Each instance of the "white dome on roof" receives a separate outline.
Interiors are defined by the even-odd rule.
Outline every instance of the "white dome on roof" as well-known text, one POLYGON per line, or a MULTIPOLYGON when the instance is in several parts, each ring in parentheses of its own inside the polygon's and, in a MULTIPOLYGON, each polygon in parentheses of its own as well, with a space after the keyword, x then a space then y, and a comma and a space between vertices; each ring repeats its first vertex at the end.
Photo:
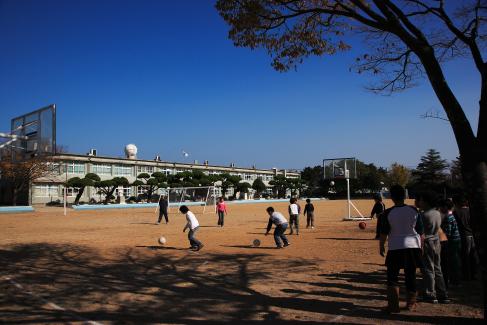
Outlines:
POLYGON ((127 144, 125 147, 125 153, 127 158, 130 159, 136 159, 137 157, 137 152, 138 150, 135 144, 127 144))

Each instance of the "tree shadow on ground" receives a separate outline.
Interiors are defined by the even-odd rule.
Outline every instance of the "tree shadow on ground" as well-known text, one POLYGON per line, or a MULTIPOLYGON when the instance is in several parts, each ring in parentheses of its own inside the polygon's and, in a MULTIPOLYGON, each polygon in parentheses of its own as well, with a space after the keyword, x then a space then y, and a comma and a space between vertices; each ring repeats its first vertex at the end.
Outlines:
POLYGON ((335 288, 339 285, 351 292, 345 293, 335 292, 329 295, 330 300, 323 299, 322 292, 307 292, 307 297, 300 296, 302 290, 285 288, 290 282, 284 280, 289 272, 316 266, 316 264, 303 259, 286 259, 257 252, 236 254, 215 253, 193 254, 174 250, 172 254, 166 253, 158 246, 153 250, 139 249, 124 249, 105 257, 96 250, 82 246, 41 244, 13 245, 7 250, 0 250, 0 319, 8 323, 43 323, 93 321, 119 323, 239 323, 267 322, 274 324, 290 324, 298 322, 306 324, 316 324, 333 320, 342 315, 361 318, 371 318, 442 324, 457 322, 467 323, 472 320, 460 317, 438 316, 384 315, 377 308, 355 303, 354 299, 360 299, 371 291, 376 296, 384 294, 383 289, 368 288, 370 282, 381 283, 382 273, 370 273, 352 272, 319 275, 323 280, 304 284, 321 288, 335 288), (285 319, 282 314, 299 315, 304 314, 313 316, 316 321, 295 318, 285 319), (61 311, 56 305, 61 306, 65 309, 61 311))

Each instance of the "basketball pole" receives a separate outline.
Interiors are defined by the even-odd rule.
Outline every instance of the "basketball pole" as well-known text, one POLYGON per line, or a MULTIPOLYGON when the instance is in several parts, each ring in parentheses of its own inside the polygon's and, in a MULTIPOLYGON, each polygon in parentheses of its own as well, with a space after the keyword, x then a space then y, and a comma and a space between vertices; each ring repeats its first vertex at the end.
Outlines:
POLYGON ((351 207, 350 190, 350 183, 349 178, 346 178, 347 188, 347 203, 348 215, 348 219, 351 219, 351 207))

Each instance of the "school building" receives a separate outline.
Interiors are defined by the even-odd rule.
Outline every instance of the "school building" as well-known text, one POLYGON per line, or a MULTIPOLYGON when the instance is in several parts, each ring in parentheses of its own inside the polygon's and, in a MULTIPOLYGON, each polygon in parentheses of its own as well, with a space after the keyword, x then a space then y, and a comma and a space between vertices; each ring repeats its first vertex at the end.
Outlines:
MULTIPOLYGON (((88 155, 70 154, 63 153, 54 155, 55 166, 53 174, 35 181, 32 185, 29 197, 32 205, 44 204, 58 200, 63 202, 64 182, 73 177, 83 178, 89 173, 96 173, 103 181, 117 177, 125 177, 132 184, 140 173, 149 173, 159 172, 169 175, 188 171, 199 170, 208 175, 226 173, 240 176, 243 182, 247 182, 252 185, 255 179, 260 178, 268 187, 270 182, 277 175, 283 175, 288 178, 299 178, 301 174, 297 171, 289 171, 277 168, 265 169, 238 167, 233 164, 226 166, 209 165, 208 161, 188 163, 171 162, 161 161, 158 156, 153 160, 138 159, 126 149, 127 158, 104 157, 96 155, 92 149, 88 155)), ((146 192, 143 186, 128 186, 119 188, 115 193, 123 193, 125 198, 141 195, 146 192)), ((87 187, 79 202, 88 202, 92 199, 99 201, 103 198, 94 187, 87 187)), ((67 202, 73 202, 77 194, 76 189, 67 188, 67 202)), ((227 195, 231 195, 232 188, 228 190, 227 195)), ((252 190, 248 198, 252 197, 252 190)))

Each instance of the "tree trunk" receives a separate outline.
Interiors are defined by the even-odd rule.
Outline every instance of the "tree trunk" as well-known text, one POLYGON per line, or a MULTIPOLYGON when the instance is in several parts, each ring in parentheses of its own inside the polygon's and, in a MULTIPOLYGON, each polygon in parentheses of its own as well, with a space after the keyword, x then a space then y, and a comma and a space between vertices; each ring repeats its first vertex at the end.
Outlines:
POLYGON ((473 156, 462 157, 462 167, 464 179, 470 202, 471 219, 472 227, 480 260, 480 270, 482 278, 482 283, 484 302, 484 319, 487 315, 487 304, 486 300, 487 294, 487 235, 485 231, 487 228, 487 161, 478 155, 471 155, 473 156))
POLYGON ((111 197, 112 197, 115 190, 118 186, 114 186, 111 190, 107 192, 107 194, 105 198, 105 202, 103 203, 108 204, 109 201, 111 197))
POLYGON ((17 205, 18 191, 17 187, 14 184, 12 192, 12 202, 13 206, 16 206, 17 205))
MULTIPOLYGON (((81 187, 78 192, 77 196, 76 196, 74 204, 77 205, 79 204, 79 201, 84 192, 85 187, 81 187)), ((66 197, 67 199, 67 194, 66 197)))

